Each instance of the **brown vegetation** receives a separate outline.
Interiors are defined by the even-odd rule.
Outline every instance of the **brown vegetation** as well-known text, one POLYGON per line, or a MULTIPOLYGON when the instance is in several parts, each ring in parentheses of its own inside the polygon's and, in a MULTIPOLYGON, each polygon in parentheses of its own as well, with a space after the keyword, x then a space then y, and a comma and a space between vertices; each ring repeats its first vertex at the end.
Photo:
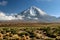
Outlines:
POLYGON ((0 23, 0 40, 60 40, 60 24, 58 23, 21 23, 17 22, 19 23, 14 23, 10 22, 9 24, 9 22, 3 23, 4 22, 0 23))
POLYGON ((15 22, 17 23, 13 22, 0 22, 0 27, 37 27, 48 26, 55 26, 53 27, 57 26, 60 26, 60 23, 25 23, 15 22))

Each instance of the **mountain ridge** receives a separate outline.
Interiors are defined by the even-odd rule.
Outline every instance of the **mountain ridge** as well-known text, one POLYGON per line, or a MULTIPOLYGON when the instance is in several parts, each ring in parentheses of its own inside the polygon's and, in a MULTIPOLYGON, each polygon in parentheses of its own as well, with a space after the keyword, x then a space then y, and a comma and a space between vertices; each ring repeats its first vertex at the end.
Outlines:
MULTIPOLYGON (((4 16, 6 18, 7 21, 17 20, 16 21, 24 21, 24 22, 59 22, 60 21, 60 17, 58 18, 55 17, 55 16, 51 16, 51 15, 49 15, 45 12, 41 10, 41 9, 35 6, 31 6, 31 7, 21 12, 21 13, 17 13, 16 15, 10 15, 10 16, 6 16, 6 15, 2 14, 2 16, 0 17, 1 19, 4 19, 4 16), (1 17, 2 17, 2 18, 1 17), (8 18, 8 19, 7 19, 8 18)), ((0 20, 1 21, 1 20, 0 20)), ((4 20, 5 21, 5 20, 4 20)))
MULTIPOLYGON (((52 16, 49 15, 45 13, 45 12, 38 8, 34 6, 30 7, 29 9, 25 10, 18 14, 19 15, 24 17, 21 17, 25 20, 30 21, 31 20, 35 21, 33 20, 40 21, 42 20, 42 22, 53 22, 58 20, 56 17, 52 16)), ((18 16, 17 15, 17 17, 18 17, 18 16)))

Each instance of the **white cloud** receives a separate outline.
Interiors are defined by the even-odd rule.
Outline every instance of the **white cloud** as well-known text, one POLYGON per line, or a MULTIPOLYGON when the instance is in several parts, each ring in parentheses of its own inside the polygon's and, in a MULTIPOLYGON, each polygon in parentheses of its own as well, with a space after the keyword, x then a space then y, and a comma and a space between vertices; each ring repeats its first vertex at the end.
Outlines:
POLYGON ((0 16, 4 16, 6 15, 2 12, 0 12, 0 16))
POLYGON ((0 20, 12 20, 16 18, 12 16, 7 16, 5 13, 1 12, 0 13, 0 20))
POLYGON ((23 15, 24 16, 18 15, 17 18, 14 19, 18 19, 23 20, 23 17, 26 17, 23 15))
POLYGON ((0 5, 3 6, 7 5, 8 2, 6 1, 2 1, 1 0, 0 5))
MULTIPOLYGON (((19 15, 16 17, 15 18, 15 13, 8 16, 9 15, 5 15, 7 14, 3 12, 0 12, 0 20, 17 20, 18 19, 23 20, 23 18, 24 16, 19 15)), ((16 15, 17 15, 17 14, 16 13, 16 15)))

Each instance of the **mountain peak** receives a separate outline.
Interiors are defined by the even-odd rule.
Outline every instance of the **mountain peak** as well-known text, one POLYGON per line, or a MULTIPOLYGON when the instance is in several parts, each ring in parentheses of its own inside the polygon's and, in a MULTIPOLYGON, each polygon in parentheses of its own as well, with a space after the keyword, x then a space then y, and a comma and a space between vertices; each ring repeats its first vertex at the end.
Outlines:
POLYGON ((35 14, 37 12, 41 15, 48 15, 46 13, 39 8, 35 6, 31 6, 29 9, 31 13, 32 12, 34 11, 35 14))

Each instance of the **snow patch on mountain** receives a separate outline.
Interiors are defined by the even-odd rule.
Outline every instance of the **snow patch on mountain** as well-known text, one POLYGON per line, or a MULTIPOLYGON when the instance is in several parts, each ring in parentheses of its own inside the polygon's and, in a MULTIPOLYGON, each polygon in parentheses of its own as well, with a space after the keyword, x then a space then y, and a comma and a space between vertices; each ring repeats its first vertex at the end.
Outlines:
POLYGON ((29 17, 26 17, 30 19, 31 19, 30 15, 29 17))
POLYGON ((41 15, 46 15, 46 13, 39 8, 38 8, 34 6, 30 7, 33 9, 36 9, 40 14, 41 15))
POLYGON ((31 6, 30 11, 30 15, 35 16, 36 16, 35 12, 31 6))
POLYGON ((33 18, 36 20, 38 20, 38 18, 33 18))

